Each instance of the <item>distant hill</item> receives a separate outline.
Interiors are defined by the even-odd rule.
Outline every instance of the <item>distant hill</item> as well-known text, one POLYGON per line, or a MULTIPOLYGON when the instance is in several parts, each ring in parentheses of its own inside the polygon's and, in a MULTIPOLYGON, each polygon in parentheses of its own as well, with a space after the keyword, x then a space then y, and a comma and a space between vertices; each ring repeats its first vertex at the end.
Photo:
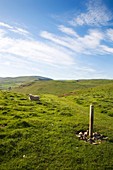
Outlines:
POLYGON ((0 77, 0 89, 7 89, 11 87, 11 88, 17 86, 18 86, 22 84, 24 84, 29 82, 40 81, 38 80, 42 81, 49 80, 53 80, 51 79, 46 77, 36 76, 21 76, 19 77, 6 77, 4 78, 0 77))
POLYGON ((66 96, 70 94, 68 93, 72 93, 77 90, 91 88, 95 87, 109 84, 113 84, 113 80, 103 80, 97 79, 99 80, 61 80, 63 81, 59 80, 55 80, 45 81, 47 82, 43 81, 35 81, 29 82, 25 84, 23 84, 13 89, 13 91, 26 94, 30 93, 35 94, 52 94, 60 96, 66 96))

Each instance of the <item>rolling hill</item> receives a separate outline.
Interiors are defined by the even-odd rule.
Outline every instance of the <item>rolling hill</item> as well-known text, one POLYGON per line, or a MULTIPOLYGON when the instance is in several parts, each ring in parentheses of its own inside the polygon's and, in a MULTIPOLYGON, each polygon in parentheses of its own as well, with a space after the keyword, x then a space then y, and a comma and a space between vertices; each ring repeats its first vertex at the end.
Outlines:
MULTIPOLYGON (((113 101, 113 81, 107 80, 86 80, 88 81, 81 80, 83 81, 73 82, 67 81, 70 85, 68 86, 66 95, 59 96, 59 90, 63 93, 63 89, 59 89, 66 87, 61 85, 66 82, 59 82, 50 81, 50 83, 58 83, 59 87, 55 92, 57 94, 45 94, 43 90, 40 94, 40 102, 33 101, 29 101, 25 91, 26 86, 22 88, 24 94, 10 91, 0 91, 0 161, 1 162, 0 167, 1 170, 20 170, 24 169, 31 170, 46 170, 44 169, 53 170, 98 170, 113 170, 113 107, 112 109, 113 101), (98 142, 96 146, 82 140, 79 140, 76 134, 81 131, 85 131, 88 129, 89 117, 89 105, 92 103, 95 109, 94 114, 94 132, 98 132, 108 137, 107 141, 98 142), (74 91, 69 92, 70 87, 71 83, 74 83, 74 91), (75 86, 77 82, 79 85, 75 86), (59 85, 61 83, 60 87, 59 85)), ((51 88, 48 88, 48 93, 51 93, 51 88)))
POLYGON ((0 77, 0 89, 7 89, 11 87, 12 88, 16 86, 18 86, 22 84, 26 83, 30 82, 28 83, 40 80, 52 80, 52 79, 44 77, 38 76, 22 76, 20 77, 6 77, 4 78, 0 77))
POLYGON ((98 79, 96 80, 63 80, 65 81, 57 80, 51 80, 44 82, 46 81, 36 81, 25 83, 21 85, 16 87, 17 88, 12 89, 13 91, 26 94, 32 93, 33 94, 53 94, 61 96, 63 95, 67 95, 69 93, 73 93, 74 89, 76 92, 76 90, 83 89, 100 86, 104 85, 111 84, 113 83, 113 80, 104 80, 98 79))

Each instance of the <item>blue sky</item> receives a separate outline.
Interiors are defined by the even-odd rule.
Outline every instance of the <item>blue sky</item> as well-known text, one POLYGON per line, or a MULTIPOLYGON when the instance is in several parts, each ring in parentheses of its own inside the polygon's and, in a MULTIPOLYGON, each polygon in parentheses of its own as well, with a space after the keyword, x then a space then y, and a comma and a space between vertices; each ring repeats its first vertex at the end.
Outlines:
POLYGON ((104 78, 113 79, 113 0, 44 0, 0 0, 0 77, 17 76, 25 76, 33 75, 49 77, 55 79, 91 79, 104 78))

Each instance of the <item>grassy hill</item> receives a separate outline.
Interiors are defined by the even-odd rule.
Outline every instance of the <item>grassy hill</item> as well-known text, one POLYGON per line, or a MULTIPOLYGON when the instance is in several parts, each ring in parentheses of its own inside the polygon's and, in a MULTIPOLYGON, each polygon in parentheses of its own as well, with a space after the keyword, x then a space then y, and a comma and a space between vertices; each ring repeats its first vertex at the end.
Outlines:
POLYGON ((8 89, 9 87, 14 88, 12 87, 18 86, 22 84, 26 83, 30 82, 28 83, 40 80, 52 80, 50 79, 45 77, 37 76, 22 76, 20 77, 8 77, 4 78, 0 77, 0 89, 8 89))
MULTIPOLYGON (((62 97, 58 97, 57 95, 49 94, 40 94, 40 102, 29 101, 27 95, 14 92, 0 91, 0 159, 0 170, 59 170, 113 170, 113 111, 112 107, 113 103, 113 81, 107 81, 107 79, 104 83, 101 79, 99 82, 90 80, 92 81, 85 82, 87 81, 75 82, 80 84, 83 83, 80 88, 76 88, 73 93, 68 93, 62 97), (80 142, 76 136, 76 132, 87 130, 89 121, 89 106, 92 102, 95 108, 94 131, 97 131, 108 137, 108 141, 103 141, 102 143, 97 145, 93 145, 87 142, 80 140, 80 142)), ((60 93, 56 90, 56 94, 60 93)))
POLYGON ((113 80, 70 80, 60 81, 51 80, 47 81, 38 81, 27 83, 24 84, 19 86, 19 87, 14 88, 13 91, 26 94, 32 93, 33 94, 53 94, 61 96, 74 91, 75 90, 84 89, 94 87, 100 86, 106 84, 104 85, 108 84, 112 84, 113 82, 113 80))

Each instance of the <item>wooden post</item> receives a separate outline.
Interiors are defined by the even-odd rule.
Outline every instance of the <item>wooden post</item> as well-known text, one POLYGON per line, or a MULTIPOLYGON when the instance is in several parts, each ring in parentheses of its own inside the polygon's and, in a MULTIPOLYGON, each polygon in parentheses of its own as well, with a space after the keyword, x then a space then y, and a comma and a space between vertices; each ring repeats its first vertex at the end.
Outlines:
POLYGON ((93 134, 93 128, 94 114, 94 106, 92 105, 90 105, 90 110, 89 123, 89 137, 92 138, 93 134))

